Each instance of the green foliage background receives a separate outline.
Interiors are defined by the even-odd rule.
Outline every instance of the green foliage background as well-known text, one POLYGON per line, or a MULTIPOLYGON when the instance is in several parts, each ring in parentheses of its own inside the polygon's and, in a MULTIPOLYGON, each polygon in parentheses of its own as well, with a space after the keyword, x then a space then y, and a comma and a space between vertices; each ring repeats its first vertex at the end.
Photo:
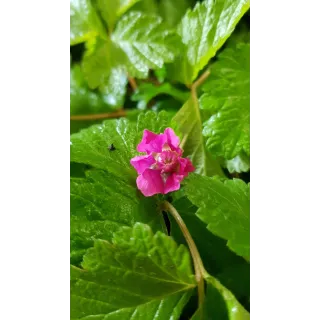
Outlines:
POLYGON ((152 319, 156 320, 179 319, 248 319, 250 308, 250 50, 250 2, 246 0, 70 0, 70 106, 71 240, 71 319, 120 320, 152 319), (136 173, 128 161, 137 154, 136 147, 145 128, 158 133, 171 126, 184 142, 184 155, 191 159, 197 170, 184 181, 180 190, 169 195, 146 198, 135 188, 136 173), (199 308, 192 260, 185 240, 176 222, 160 209, 163 199, 171 202, 183 219, 195 242, 207 273, 205 277, 206 291, 204 304, 199 308), (116 150, 109 150, 112 143, 116 150))

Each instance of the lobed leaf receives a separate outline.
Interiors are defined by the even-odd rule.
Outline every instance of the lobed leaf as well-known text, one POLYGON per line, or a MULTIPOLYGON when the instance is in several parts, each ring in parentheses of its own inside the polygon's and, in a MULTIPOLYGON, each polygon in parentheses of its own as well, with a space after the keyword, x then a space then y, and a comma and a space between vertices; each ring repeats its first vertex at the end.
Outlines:
POLYGON ((99 240, 95 242, 94 248, 89 249, 82 264, 83 269, 71 267, 71 319, 87 319, 91 318, 108 320, 143 319, 157 320, 179 319, 182 309, 187 302, 196 285, 191 266, 190 256, 187 249, 183 246, 177 246, 173 239, 160 232, 153 234, 149 226, 138 223, 131 228, 125 226, 115 234, 111 242, 99 240))
POLYGON ((105 34, 103 26, 95 9, 92 5, 90 0, 70 0, 70 45, 75 45, 79 43, 85 42, 90 39, 95 37, 98 33, 105 34))
POLYGON ((113 175, 105 171, 97 170, 86 171, 86 178, 71 178, 70 189, 71 223, 70 227, 71 243, 71 259, 72 263, 77 264, 81 262, 84 250, 93 246, 93 240, 98 239, 110 240, 113 233, 123 226, 131 226, 138 222, 148 223, 155 230, 165 230, 160 210, 159 210, 155 199, 143 197, 137 190, 134 179, 131 181, 124 181, 113 175))
POLYGON ((207 224, 207 228, 214 234, 224 239, 228 240, 228 247, 239 255, 249 259, 250 253, 250 195, 249 186, 239 179, 228 180, 222 181, 221 179, 201 176, 196 174, 192 174, 187 178, 187 182, 185 186, 185 190, 186 194, 193 204, 199 208, 196 214, 201 220, 207 224))
POLYGON ((207 146, 214 154, 222 156, 229 160, 244 152, 248 157, 250 154, 250 44, 240 43, 236 49, 227 47, 219 56, 217 62, 213 64, 211 75, 202 88, 205 93, 200 97, 200 108, 212 111, 213 115, 209 120, 204 123, 203 133, 207 140, 207 146))
POLYGON ((140 1, 141 0, 94 0, 103 18, 107 25, 110 32, 113 30, 116 23, 118 19, 136 3, 140 1))
POLYGON ((166 127, 170 127, 170 121, 165 112, 155 113, 150 111, 144 114, 139 115, 137 122, 135 123, 123 118, 118 120, 107 120, 100 124, 92 126, 75 134, 71 135, 70 148, 70 157, 71 161, 90 165, 98 169, 102 169, 114 174, 115 176, 133 180, 136 176, 135 171, 130 163, 130 159, 137 155, 136 147, 142 138, 143 130, 147 129, 156 133, 162 133, 166 127), (111 143, 115 148, 114 152, 109 150, 111 143))
POLYGON ((197 3, 193 10, 189 9, 182 19, 181 23, 178 27, 178 33, 180 34, 184 47, 180 49, 183 51, 173 67, 177 80, 190 86, 197 77, 199 72, 206 66, 209 61, 221 47, 231 34, 241 18, 249 8, 250 4, 250 0, 206 0, 201 3, 197 3))
POLYGON ((163 23, 162 19, 154 15, 147 15, 140 12, 135 12, 133 11, 124 16, 118 23, 114 33, 112 35, 112 41, 122 50, 125 55, 125 59, 124 64, 131 77, 147 78, 149 69, 161 68, 165 62, 169 62, 173 61, 177 49, 175 43, 178 39, 173 30, 167 29, 163 23))

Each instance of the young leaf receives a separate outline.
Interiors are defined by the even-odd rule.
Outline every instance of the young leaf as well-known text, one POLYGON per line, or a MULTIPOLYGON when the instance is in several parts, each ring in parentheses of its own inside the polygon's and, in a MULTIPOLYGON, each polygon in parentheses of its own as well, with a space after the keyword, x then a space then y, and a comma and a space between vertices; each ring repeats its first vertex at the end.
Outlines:
POLYGON ((147 15, 140 12, 130 12, 118 21, 115 31, 112 35, 112 40, 125 54, 125 65, 131 77, 145 78, 147 77, 149 69, 161 68, 165 62, 172 62, 177 49, 175 43, 178 39, 173 30, 166 29, 160 17, 147 15))
POLYGON ((209 164, 207 160, 207 156, 204 144, 202 133, 202 123, 198 103, 193 97, 190 97, 180 110, 178 112, 173 119, 178 125, 179 129, 185 138, 185 144, 183 147, 185 156, 189 156, 193 164, 196 168, 196 172, 202 174, 206 175, 209 169, 208 166, 214 166, 214 168, 210 168, 211 173, 215 171, 215 174, 223 175, 220 166, 213 161, 209 164))
POLYGON ((136 175, 135 171, 130 163, 130 159, 137 155, 136 147, 142 138, 143 130, 147 129, 156 133, 163 132, 166 127, 170 127, 170 121, 164 111, 158 114, 153 112, 148 112, 139 116, 137 123, 132 123, 126 119, 112 120, 108 120, 72 135, 70 145, 70 159, 74 162, 87 164, 93 166, 94 168, 106 170, 116 176, 125 179, 135 179, 136 175), (112 143, 116 150, 110 151, 108 148, 112 143))
POLYGON ((250 4, 250 0, 206 0, 201 3, 198 2, 193 10, 189 9, 183 18, 178 28, 178 32, 182 39, 184 46, 182 55, 176 62, 174 69, 176 70, 177 80, 189 85, 197 78, 198 74, 221 47, 233 31, 240 19, 249 8, 250 4))
POLYGON ((231 250, 248 259, 250 255, 250 196, 249 185, 245 184, 242 180, 237 179, 221 181, 219 178, 211 178, 193 174, 186 179, 185 190, 186 194, 193 204, 200 207, 196 214, 201 220, 207 224, 207 228, 214 234, 224 239, 228 240, 227 244, 231 250))
POLYGON ((228 48, 223 51, 219 57, 217 62, 213 64, 211 75, 202 88, 205 92, 200 99, 200 107, 212 111, 213 115, 204 125, 203 135, 207 137, 207 146, 214 154, 222 156, 229 160, 244 152, 249 156, 250 154, 250 44, 243 43, 238 45, 236 49, 228 48))
POLYGON ((237 300, 231 292, 222 285, 219 281, 214 278, 209 276, 206 280, 207 282, 206 297, 204 305, 203 316, 205 317, 201 317, 198 310, 190 320, 212 319, 227 320, 249 320, 250 316, 248 312, 244 308, 237 300))
POLYGON ((160 320, 174 319, 178 320, 182 310, 196 285, 192 271, 189 251, 183 246, 177 246, 173 239, 160 232, 153 234, 149 226, 138 223, 132 228, 124 227, 114 235, 112 243, 100 240, 95 242, 94 248, 89 249, 82 264, 83 269, 71 267, 71 319, 82 319, 87 318, 115 320, 129 319, 160 320))
POLYGON ((135 181, 124 181, 113 175, 107 172, 99 170, 91 170, 86 173, 87 178, 72 178, 70 186, 71 200, 71 259, 72 263, 77 264, 81 261, 84 250, 92 246, 95 239, 111 240, 113 232, 117 231, 121 226, 131 226, 136 222, 144 222, 149 224, 155 230, 163 230, 162 217, 155 200, 150 198, 143 197, 137 190, 135 185, 135 181))

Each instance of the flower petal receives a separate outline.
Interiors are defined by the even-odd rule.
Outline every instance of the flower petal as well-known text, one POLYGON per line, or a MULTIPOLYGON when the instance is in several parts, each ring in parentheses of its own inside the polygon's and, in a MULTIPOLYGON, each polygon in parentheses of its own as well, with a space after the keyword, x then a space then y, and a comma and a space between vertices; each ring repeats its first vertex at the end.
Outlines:
POLYGON ((130 161, 131 165, 135 168, 138 173, 138 174, 142 174, 147 168, 151 168, 149 167, 156 162, 153 156, 151 155, 145 155, 143 156, 137 156, 131 159, 130 161))
POLYGON ((148 130, 144 130, 143 135, 142 141, 138 144, 137 149, 137 151, 142 152, 146 152, 149 154, 152 152, 161 152, 163 146, 167 140, 167 136, 164 134, 156 134, 148 130))
POLYGON ((183 175, 178 175, 174 173, 173 173, 169 175, 166 181, 164 188, 164 194, 166 194, 170 192, 175 191, 179 189, 180 189, 180 183, 184 177, 183 175))
POLYGON ((189 173, 195 171, 195 168, 189 158, 181 158, 179 159, 180 165, 179 175, 183 175, 185 178, 188 174, 189 173))
POLYGON ((182 151, 179 146, 180 142, 180 140, 178 136, 174 133, 173 129, 169 128, 166 128, 164 132, 167 138, 167 142, 171 149, 171 150, 176 151, 180 154, 182 153, 182 151))
POLYGON ((164 192, 164 183, 160 174, 159 170, 146 169, 142 174, 138 176, 137 180, 136 180, 138 188, 143 194, 146 197, 161 193, 162 195, 164 192))

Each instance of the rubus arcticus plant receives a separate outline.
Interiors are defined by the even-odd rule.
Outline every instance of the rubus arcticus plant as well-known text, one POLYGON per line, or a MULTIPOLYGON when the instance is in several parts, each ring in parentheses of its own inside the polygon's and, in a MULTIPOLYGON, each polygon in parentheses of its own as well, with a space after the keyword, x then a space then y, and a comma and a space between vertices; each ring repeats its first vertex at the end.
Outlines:
POLYGON ((250 305, 250 61, 250 2, 246 0, 70 0, 70 42, 71 46, 70 87, 70 175, 70 202, 71 320, 152 320, 197 319, 236 320, 249 319, 250 305))

